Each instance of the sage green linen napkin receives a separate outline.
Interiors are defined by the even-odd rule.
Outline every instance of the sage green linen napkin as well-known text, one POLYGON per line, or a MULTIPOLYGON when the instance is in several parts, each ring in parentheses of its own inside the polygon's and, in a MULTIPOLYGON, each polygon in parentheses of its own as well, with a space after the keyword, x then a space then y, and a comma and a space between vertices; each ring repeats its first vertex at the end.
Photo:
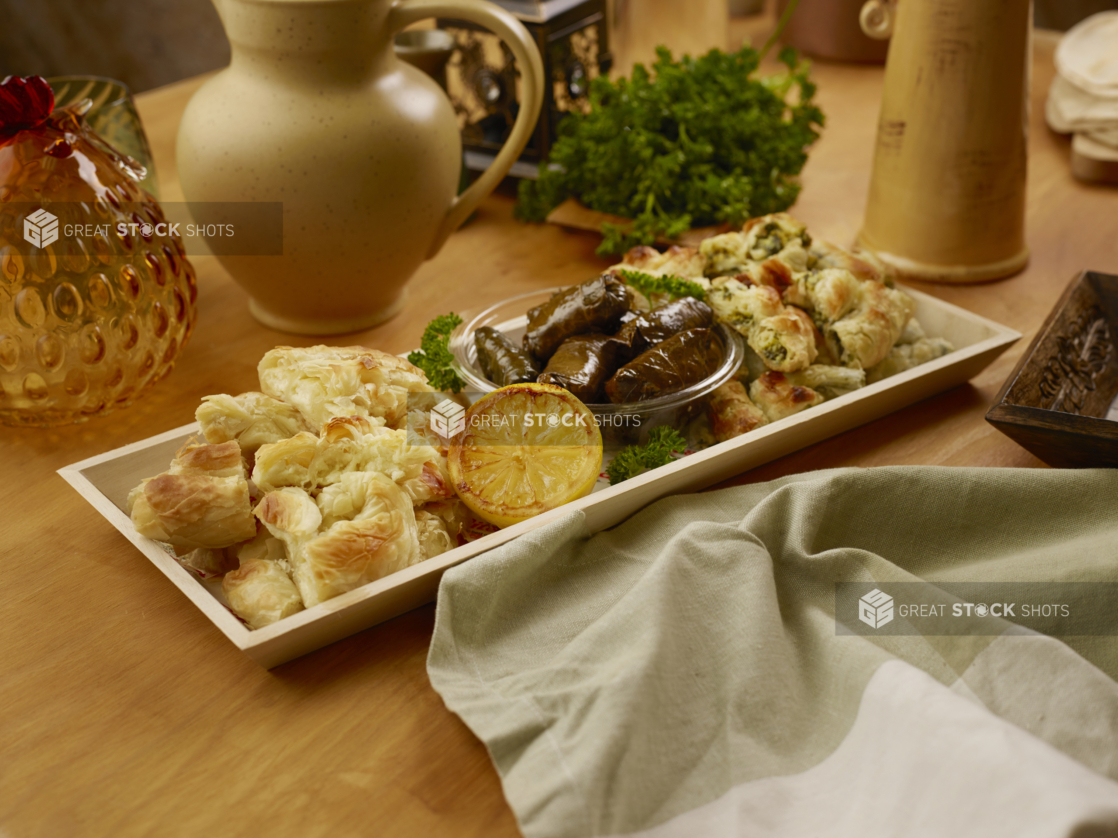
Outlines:
MULTIPOLYGON (((815 472, 778 481, 662 500, 609 531, 590 536, 577 512, 449 571, 442 579, 428 669, 433 687, 487 746, 525 836, 934 836, 1118 836, 1118 640, 1113 635, 1056 639, 1012 626, 997 636, 853 635, 835 627, 836 582, 933 583, 946 589, 958 582, 1098 583, 1100 597, 1118 577, 1118 472, 895 467, 815 472)), ((1117 602, 1090 603, 1118 635, 1117 602)))

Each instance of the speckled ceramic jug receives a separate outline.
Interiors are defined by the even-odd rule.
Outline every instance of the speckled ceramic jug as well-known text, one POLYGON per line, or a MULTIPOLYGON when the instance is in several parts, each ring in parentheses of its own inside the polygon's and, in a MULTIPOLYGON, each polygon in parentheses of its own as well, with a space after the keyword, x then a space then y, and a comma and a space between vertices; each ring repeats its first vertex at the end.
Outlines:
POLYGON ((306 334, 334 334, 368 328, 392 316, 402 307, 404 284, 501 180, 521 152, 537 120, 542 99, 543 72, 541 58, 527 31, 511 14, 481 0, 214 0, 232 46, 232 64, 199 89, 185 111, 178 138, 178 171, 188 202, 283 202, 283 256, 220 256, 222 263, 249 294, 251 311, 263 324, 285 331, 306 334), (394 56, 393 35, 412 22, 436 16, 472 21, 495 31, 511 49, 521 74, 520 110, 508 141, 488 170, 457 198, 462 145, 453 108, 434 80, 394 56))

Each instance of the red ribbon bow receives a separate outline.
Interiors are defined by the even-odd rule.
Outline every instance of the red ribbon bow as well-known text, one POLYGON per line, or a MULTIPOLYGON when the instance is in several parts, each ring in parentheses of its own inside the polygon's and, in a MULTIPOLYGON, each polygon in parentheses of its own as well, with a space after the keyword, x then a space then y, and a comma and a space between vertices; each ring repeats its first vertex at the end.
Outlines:
POLYGON ((9 75, 0 84, 0 138, 9 137, 18 131, 38 126, 49 117, 54 108, 54 94, 46 80, 39 76, 31 76, 24 78, 9 75))

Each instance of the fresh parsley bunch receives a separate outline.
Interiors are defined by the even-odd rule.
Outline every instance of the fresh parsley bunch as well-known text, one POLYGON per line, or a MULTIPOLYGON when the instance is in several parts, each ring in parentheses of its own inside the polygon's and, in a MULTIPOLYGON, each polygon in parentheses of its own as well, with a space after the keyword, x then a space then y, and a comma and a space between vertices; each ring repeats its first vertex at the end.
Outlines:
POLYGON ((809 63, 799 60, 794 50, 785 47, 778 58, 788 69, 775 77, 753 78, 761 57, 747 45, 733 54, 714 49, 698 59, 685 56, 676 63, 667 49, 661 46, 651 72, 638 63, 630 79, 613 82, 602 76, 591 82, 589 113, 571 113, 559 124, 559 137, 536 181, 521 180, 516 214, 522 220, 543 221, 552 209, 571 195, 592 209, 633 219, 632 225, 603 224, 599 255, 620 253, 637 244, 652 244, 658 236, 674 239, 691 227, 725 222, 737 226, 752 217, 786 209, 793 204, 801 187, 796 179, 807 159, 807 149, 817 138, 825 116, 813 102, 816 86, 808 79, 809 63))

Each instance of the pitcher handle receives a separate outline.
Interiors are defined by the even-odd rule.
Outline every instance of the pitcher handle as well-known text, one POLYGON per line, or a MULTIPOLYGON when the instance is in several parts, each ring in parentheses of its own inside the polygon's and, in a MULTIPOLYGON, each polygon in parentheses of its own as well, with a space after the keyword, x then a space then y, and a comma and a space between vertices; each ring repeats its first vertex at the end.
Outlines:
POLYGON ((859 21, 862 31, 871 38, 878 40, 884 40, 891 37, 895 24, 896 11, 895 7, 897 0, 867 0, 860 10, 859 21))
POLYGON ((484 0, 399 0, 391 9, 389 27, 392 34, 419 20, 435 17, 444 17, 463 20, 480 25, 490 30, 509 46, 517 62, 522 80, 519 111, 507 140, 486 171, 467 189, 452 201, 442 221, 426 259, 435 256, 450 234, 460 226, 508 172, 526 145, 537 123, 543 99, 544 85, 543 63, 538 49, 525 27, 509 12, 484 0))

